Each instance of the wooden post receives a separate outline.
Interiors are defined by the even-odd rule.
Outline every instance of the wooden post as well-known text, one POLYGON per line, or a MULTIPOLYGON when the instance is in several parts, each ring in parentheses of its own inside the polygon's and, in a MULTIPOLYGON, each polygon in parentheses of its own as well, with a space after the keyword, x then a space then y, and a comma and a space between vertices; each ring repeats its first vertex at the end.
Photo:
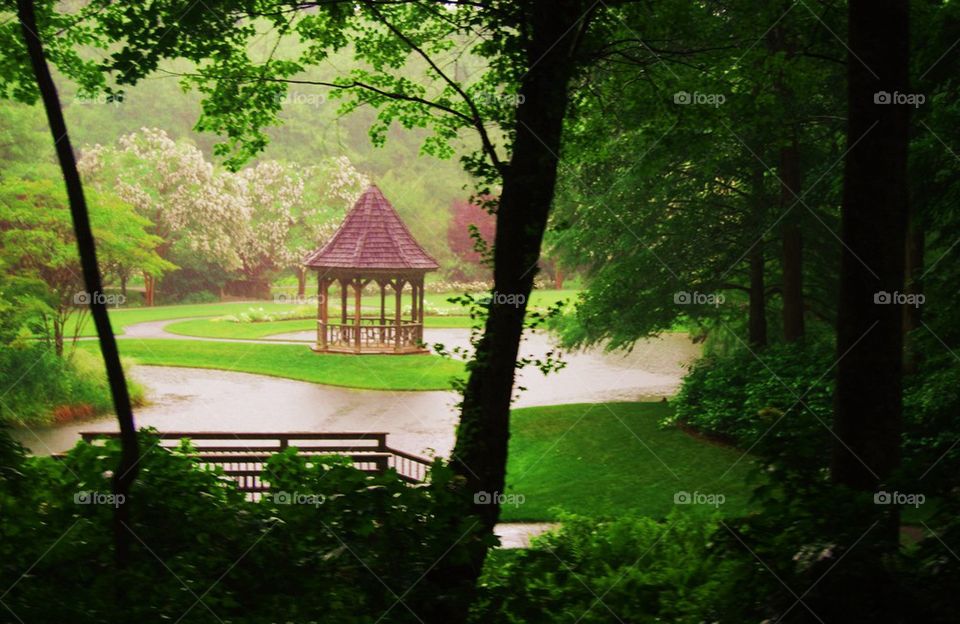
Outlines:
POLYGON ((418 285, 416 279, 410 280, 411 290, 411 297, 410 316, 411 322, 416 323, 418 316, 418 285))
POLYGON ((355 316, 354 320, 355 332, 355 349, 356 353, 361 353, 361 300, 363 285, 360 277, 357 277, 354 282, 355 298, 355 316))
POLYGON ((424 284, 425 279, 421 276, 419 288, 420 301, 418 309, 419 309, 419 321, 422 325, 424 321, 424 299, 425 301, 424 293, 425 289, 424 284))
POLYGON ((347 325, 347 300, 348 292, 347 294, 348 285, 347 281, 344 277, 340 280, 341 288, 341 321, 342 325, 347 325))
POLYGON ((378 345, 381 349, 387 344, 386 335, 386 330, 385 323, 386 325, 385 308, 385 283, 381 280, 376 280, 380 289, 380 321, 377 335, 378 345))
POLYGON ((383 281, 378 281, 380 288, 380 324, 384 325, 386 320, 385 313, 385 289, 383 281))
POLYGON ((419 296, 419 303, 418 307, 419 315, 418 321, 419 323, 419 327, 417 331, 417 339, 419 343, 423 343, 424 321, 424 278, 421 277, 418 288, 419 296))
POLYGON ((404 284, 404 280, 397 276, 395 284, 395 337, 395 353, 401 353, 401 333, 402 311, 402 291, 404 284))
POLYGON ((330 281, 327 277, 320 277, 318 272, 318 314, 319 318, 318 329, 318 347, 322 352, 327 350, 328 301, 327 300, 330 281))

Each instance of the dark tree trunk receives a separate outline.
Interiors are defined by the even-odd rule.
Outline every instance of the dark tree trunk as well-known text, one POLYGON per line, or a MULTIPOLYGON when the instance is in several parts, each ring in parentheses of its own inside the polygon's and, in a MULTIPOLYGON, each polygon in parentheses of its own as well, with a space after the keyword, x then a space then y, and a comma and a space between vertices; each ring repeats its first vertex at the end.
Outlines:
POLYGON ((901 428, 902 309, 876 293, 903 292, 905 235, 907 223, 907 159, 909 108, 905 105, 876 103, 875 94, 880 91, 908 93, 908 0, 850 0, 849 9, 848 97, 849 101, 848 144, 853 146, 846 156, 841 231, 844 248, 841 256, 837 340, 838 357, 834 425, 839 441, 833 445, 832 474, 834 481, 861 490, 872 490, 899 465, 901 428))
MULTIPOLYGON (((919 215, 913 210, 910 215, 906 238, 905 269, 905 292, 909 295, 922 296, 923 286, 922 280, 924 269, 925 231, 919 215)), ((904 355, 904 373, 911 374, 917 372, 921 361, 921 354, 914 343, 912 332, 921 326, 922 318, 922 305, 905 305, 903 309, 904 355)))
POLYGON ((18 0, 18 15, 30 60, 44 106, 67 192, 85 285, 90 295, 90 306, 105 364, 112 397, 120 428, 122 448, 120 465, 114 476, 113 487, 118 503, 115 509, 113 529, 118 566, 123 567, 129 558, 131 536, 128 530, 130 511, 130 488, 136 477, 139 452, 132 410, 123 369, 103 298, 96 295, 102 292, 102 282, 97 262, 96 251, 81 180, 77 169, 73 151, 57 93, 38 34, 40 31, 36 23, 33 0, 18 0))
POLYGON ((748 341, 751 346, 762 347, 767 346, 766 292, 765 279, 765 259, 763 235, 764 231, 764 216, 767 205, 767 197, 764 191, 764 169, 759 165, 752 173, 752 211, 751 218, 755 235, 759 237, 749 253, 749 296, 748 341))
POLYGON ((297 295, 298 299, 305 297, 306 287, 307 273, 305 268, 302 267, 297 269, 298 288, 297 295))
POLYGON ((155 288, 156 278, 148 274, 144 274, 145 290, 145 306, 150 307, 154 305, 155 288))
POLYGON ((124 300, 126 300, 127 294, 127 283, 128 279, 125 273, 119 276, 121 294, 124 300))
POLYGON ((767 346, 766 300, 764 267, 765 261, 762 241, 756 243, 749 255, 750 275, 749 300, 748 341, 751 346, 760 347, 767 346))
MULTIPOLYGON (((572 62, 570 53, 572 42, 590 17, 584 15, 586 6, 576 0, 539 0, 530 4, 530 39, 526 54, 530 68, 521 81, 520 93, 523 103, 517 108, 516 135, 510 162, 504 171, 502 192, 498 203, 494 254, 494 289, 497 293, 522 295, 521 302, 529 298, 540 253, 542 240, 553 198, 572 62)), ((495 303, 491 305, 464 393, 457 439, 453 455, 453 467, 465 480, 474 500, 474 511, 481 519, 485 530, 492 531, 500 512, 495 495, 503 492, 508 448, 510 409, 515 369, 526 306, 495 303)), ((487 550, 481 547, 468 567, 449 572, 460 577, 464 588, 472 587, 479 576, 487 550)), ((466 613, 451 613, 452 621, 462 621, 466 613)))
POLYGON ((782 316, 784 340, 789 343, 802 339, 805 333, 803 283, 803 244, 800 223, 801 211, 805 209, 798 204, 801 182, 801 172, 798 143, 795 133, 790 144, 782 149, 780 155, 781 211, 790 211, 784 219, 781 230, 782 242, 782 316))
MULTIPOLYGON (((569 59, 562 37, 582 14, 580 2, 533 2, 533 35, 528 54, 532 68, 523 79, 520 94, 524 102, 518 109, 512 158, 504 177, 498 208, 494 256, 494 289, 497 293, 530 296, 535 272, 529 268, 536 265, 555 187, 563 121, 568 99, 569 59)), ((503 492, 507 450, 509 414, 516 362, 526 305, 495 304, 491 305, 465 392, 455 451, 455 466, 475 492, 503 492)), ((499 516, 499 506, 482 504, 475 509, 491 528, 499 516)))
POLYGON ((64 323, 58 318, 53 321, 54 341, 54 348, 56 356, 62 358, 64 350, 64 323))

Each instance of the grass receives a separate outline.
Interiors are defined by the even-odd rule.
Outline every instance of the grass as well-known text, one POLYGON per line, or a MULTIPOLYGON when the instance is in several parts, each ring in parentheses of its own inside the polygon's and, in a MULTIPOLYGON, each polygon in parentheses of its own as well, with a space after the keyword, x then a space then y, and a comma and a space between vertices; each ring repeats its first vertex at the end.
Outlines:
MULTIPOLYGON (((521 505, 504 505, 502 519, 506 521, 541 520, 556 519, 557 509, 595 517, 613 517, 625 514, 665 517, 675 507, 674 496, 678 492, 724 495, 726 501, 716 509, 723 515, 732 516, 748 512, 751 488, 747 483, 752 464, 741 452, 696 439, 675 428, 662 429, 657 422, 672 409, 667 403, 626 403, 574 404, 513 410, 506 494, 524 495, 521 505)), ((692 512, 714 513, 713 505, 683 505, 692 512)))
MULTIPOLYGON (((202 317, 217 317, 242 313, 253 307, 261 307, 269 312, 276 313, 292 310, 302 306, 292 303, 275 303, 271 301, 247 301, 218 303, 110 309, 110 317, 116 334, 121 334, 126 326, 144 322, 202 317)), ((426 293, 425 298, 425 309, 427 313, 427 326, 440 327, 469 327, 469 318, 464 317, 465 311, 460 305, 446 301, 456 293, 426 293)), ((543 290, 532 292, 529 304, 532 309, 543 310, 557 301, 576 298, 577 290, 543 290)), ((379 311, 379 296, 365 296, 361 303, 368 311, 379 311)), ((88 314, 80 336, 92 336, 96 333, 88 314)), ((330 315, 335 316, 339 311, 339 296, 330 300, 330 315)), ((76 316, 68 323, 67 335, 72 335, 76 316)))
MULTIPOLYGON (((240 323, 210 319, 195 319, 176 322, 164 327, 167 332, 180 335, 219 338, 244 339, 263 339, 278 334, 309 331, 316 331, 317 321, 313 318, 249 323, 240 323)), ((426 316, 425 327, 432 328, 468 328, 472 326, 471 318, 463 316, 426 316)))
MULTIPOLYGON (((462 375, 464 370, 463 363, 431 355, 365 355, 361 357, 337 354, 317 354, 305 346, 293 345, 151 339, 147 340, 119 340, 121 354, 145 365, 174 366, 223 370, 258 374, 336 386, 380 390, 449 390, 451 378, 462 375)), ((81 343, 80 348, 94 350, 98 348, 95 342, 81 343)))

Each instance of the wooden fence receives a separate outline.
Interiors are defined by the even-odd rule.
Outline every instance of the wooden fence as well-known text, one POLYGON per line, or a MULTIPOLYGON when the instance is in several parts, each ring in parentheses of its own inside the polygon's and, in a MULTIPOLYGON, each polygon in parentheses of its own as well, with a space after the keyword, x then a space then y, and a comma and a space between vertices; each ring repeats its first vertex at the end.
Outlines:
MULTIPOLYGON (((350 457, 357 469, 373 474, 382 474, 392 467, 401 479, 409 483, 420 483, 425 480, 431 460, 388 447, 386 433, 350 433, 346 432, 328 433, 301 432, 268 433, 254 432, 162 432, 157 434, 162 447, 169 449, 177 447, 182 439, 189 439, 197 458, 203 464, 222 466, 224 474, 236 481, 240 490, 255 495, 269 491, 270 487, 263 475, 264 465, 271 455, 294 446, 299 454, 308 456, 341 455, 350 457)), ((82 439, 89 443, 120 436, 118 432, 81 432, 82 439)))

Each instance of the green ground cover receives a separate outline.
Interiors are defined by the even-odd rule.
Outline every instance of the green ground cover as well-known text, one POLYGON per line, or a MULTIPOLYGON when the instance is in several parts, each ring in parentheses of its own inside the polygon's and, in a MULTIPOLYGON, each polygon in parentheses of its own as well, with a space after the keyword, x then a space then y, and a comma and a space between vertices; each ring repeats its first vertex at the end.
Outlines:
POLYGON ((740 452, 692 437, 677 428, 662 428, 657 423, 673 408, 665 403, 626 403, 574 404, 517 409, 513 410, 506 494, 523 495, 523 503, 518 505, 504 504, 502 519, 508 521, 556 519, 555 508, 583 515, 612 518, 625 514, 664 517, 675 507, 674 498, 678 492, 703 495, 723 495, 725 501, 717 507, 704 503, 681 505, 689 511, 736 516, 748 511, 751 488, 747 482, 752 462, 740 452))
MULTIPOLYGON (((449 390, 451 378, 463 374, 464 368, 461 362, 430 355, 414 355, 402 357, 390 355, 366 355, 362 357, 337 354, 317 354, 305 346, 277 344, 239 343, 159 339, 119 340, 121 354, 145 365, 174 366, 214 369, 252 373, 336 386, 383 390, 449 390)), ((96 350, 98 346, 94 341, 81 343, 80 349, 96 350)))

